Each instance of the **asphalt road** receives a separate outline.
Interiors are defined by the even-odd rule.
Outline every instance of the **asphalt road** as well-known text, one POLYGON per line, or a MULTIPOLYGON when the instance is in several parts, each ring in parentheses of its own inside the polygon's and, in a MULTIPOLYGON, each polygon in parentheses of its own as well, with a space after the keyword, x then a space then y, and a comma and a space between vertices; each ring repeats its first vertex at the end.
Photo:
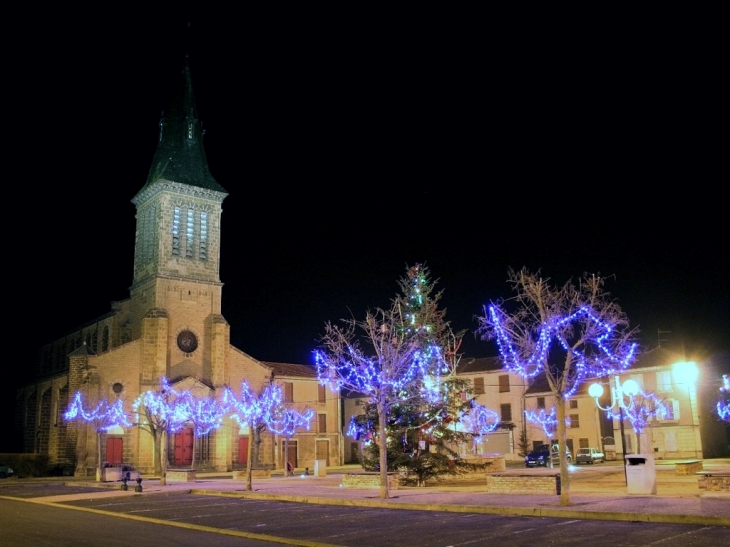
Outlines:
POLYGON ((331 545, 364 547, 407 546, 429 547, 497 545, 501 547, 542 545, 601 546, 635 546, 660 545, 670 547, 721 545, 727 542, 727 527, 502 516, 305 504, 228 498, 187 493, 183 491, 140 496, 100 497, 98 489, 55 485, 22 485, 0 487, 0 544, 6 547, 36 545, 113 546, 120 545, 142 547, 166 545, 197 546, 213 543, 217 545, 261 546, 275 543, 293 545, 331 545), (90 491, 87 499, 52 504, 44 503, 39 497, 52 494, 90 491))

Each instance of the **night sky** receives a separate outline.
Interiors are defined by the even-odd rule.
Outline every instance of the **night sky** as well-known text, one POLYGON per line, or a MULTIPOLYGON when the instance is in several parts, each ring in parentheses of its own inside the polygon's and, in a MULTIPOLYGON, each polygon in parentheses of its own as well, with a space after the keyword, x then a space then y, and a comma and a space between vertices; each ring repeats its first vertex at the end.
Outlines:
POLYGON ((720 74, 712 66, 711 36, 683 38, 625 28, 620 43, 583 32, 580 46, 564 35, 536 44, 515 20, 480 25, 470 14, 372 18, 372 14, 287 12, 282 8, 175 8, 186 4, 166 2, 142 9, 133 2, 123 8, 100 7, 93 13, 65 5, 53 7, 40 18, 25 12, 8 19, 19 37, 8 52, 6 71, 6 186, 20 214, 6 215, 13 259, 6 252, 6 320, 20 337, 11 343, 9 397, 41 345, 110 310, 110 302, 127 298, 132 278, 135 209, 130 200, 146 181, 158 135, 158 124, 187 49, 211 173, 230 194, 223 203, 221 266, 224 311, 234 346, 260 360, 310 363, 325 321, 351 316, 362 318, 367 308, 388 305, 408 264, 425 263, 444 292, 442 302, 455 329, 468 329, 463 350, 469 356, 496 355, 496 347, 473 336, 484 303, 510 295, 507 268, 529 267, 561 284, 586 272, 610 276, 607 286, 637 328, 645 350, 656 346, 660 329, 669 344, 703 358, 730 353, 730 320, 727 275, 728 248, 727 161, 714 130, 720 74), (187 19, 191 22, 186 48, 182 46, 187 19))

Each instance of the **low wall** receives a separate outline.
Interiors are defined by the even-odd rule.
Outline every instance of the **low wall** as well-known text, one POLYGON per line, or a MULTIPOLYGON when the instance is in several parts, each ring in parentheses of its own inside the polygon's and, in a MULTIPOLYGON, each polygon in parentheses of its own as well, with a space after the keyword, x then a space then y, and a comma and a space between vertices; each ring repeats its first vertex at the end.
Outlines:
POLYGON ((169 469, 166 472, 166 482, 196 482, 196 470, 189 469, 185 470, 169 469))
POLYGON ((543 474, 539 475, 521 474, 493 474, 487 476, 487 491, 491 493, 522 494, 526 493, 555 495, 560 493, 559 482, 560 484, 560 478, 559 474, 543 474))
POLYGON ((709 491, 717 491, 730 493, 730 472, 718 473, 701 472, 697 473, 698 477, 698 485, 700 490, 709 491))
MULTIPOLYGON (((271 469, 253 469, 251 472, 252 478, 271 478, 271 469)), ((247 480, 247 470, 234 470, 232 473, 232 478, 235 480, 247 480)))
MULTIPOLYGON (((356 474, 344 474, 342 478, 342 487, 345 488, 372 489, 380 489, 380 473, 358 473, 356 474)), ((398 489, 399 483, 397 473, 388 473, 387 478, 389 490, 393 490, 398 489)))
POLYGON ((679 462, 675 464, 675 470, 676 474, 681 475, 691 475, 703 470, 703 462, 699 460, 695 461, 679 462))

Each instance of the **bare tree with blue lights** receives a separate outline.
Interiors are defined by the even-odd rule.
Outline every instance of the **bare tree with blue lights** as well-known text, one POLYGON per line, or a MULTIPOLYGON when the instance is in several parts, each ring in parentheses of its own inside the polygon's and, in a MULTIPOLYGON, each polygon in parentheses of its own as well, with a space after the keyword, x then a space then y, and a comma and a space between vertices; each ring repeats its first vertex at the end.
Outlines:
POLYGON ((66 421, 81 419, 86 422, 92 424, 95 428, 97 440, 97 453, 96 480, 101 482, 102 478, 101 443, 101 434, 116 426, 131 427, 123 407, 123 399, 116 399, 112 404, 106 399, 101 400, 93 409, 88 409, 84 408, 83 396, 80 391, 75 393, 74 397, 63 416, 66 421))
POLYGON ((444 311, 438 309, 439 294, 431 295, 433 286, 424 267, 417 265, 407 269, 407 274, 399 283, 404 292, 392 300, 390 307, 366 311, 365 320, 343 319, 340 326, 327 322, 319 351, 314 352, 319 382, 338 392, 343 388, 365 395, 376 410, 378 421, 377 433, 374 439, 379 448, 380 498, 388 499, 388 460, 387 453, 388 435, 387 426, 388 416, 396 406, 416 406, 435 402, 441 398, 441 375, 448 371, 440 344, 442 331, 449 326, 443 319, 444 311))
POLYGON ((605 279, 597 275, 585 274, 576 281, 570 280, 561 286, 551 285, 550 280, 524 268, 518 271, 509 270, 508 281, 516 295, 508 299, 490 303, 485 307, 478 331, 484 340, 494 340, 498 347, 505 370, 514 372, 528 380, 544 373, 550 388, 556 399, 559 446, 561 488, 560 505, 571 505, 567 459, 566 401, 573 396, 584 381, 618 373, 626 369, 636 358, 637 345, 634 341, 637 331, 629 328, 628 319, 619 306, 604 289, 605 279))
POLYGON ((160 387, 158 391, 149 390, 141 393, 133 403, 133 408, 136 418, 135 424, 152 435, 154 446, 154 459, 155 473, 160 475, 160 485, 167 485, 166 476, 168 460, 167 449, 167 439, 170 434, 180 430, 190 418, 185 396, 174 389, 163 376, 160 380, 160 387))
POLYGON ((232 412, 232 417, 241 425, 246 425, 249 433, 247 452, 247 467, 246 490, 252 491, 253 447, 254 443, 267 426, 267 420, 278 413, 283 407, 283 395, 281 386, 271 383, 265 385, 258 393, 244 380, 241 386, 241 395, 239 399, 229 387, 224 387, 223 400, 224 406, 232 412))

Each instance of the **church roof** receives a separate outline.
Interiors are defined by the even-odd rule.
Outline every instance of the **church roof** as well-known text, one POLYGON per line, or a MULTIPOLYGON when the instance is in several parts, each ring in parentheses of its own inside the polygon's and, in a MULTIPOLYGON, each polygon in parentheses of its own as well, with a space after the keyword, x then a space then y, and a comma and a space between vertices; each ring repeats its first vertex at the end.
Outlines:
POLYGON ((483 358, 462 358, 457 365, 457 374, 462 374, 497 371, 502 369, 503 365, 501 359, 498 357, 487 357, 483 358))
POLYGON ((315 367, 310 365, 268 362, 261 362, 272 370, 275 376, 288 377, 317 378, 317 375, 315 367))
POLYGON ((193 91, 188 57, 186 54, 184 65, 181 72, 182 80, 177 86, 176 93, 167 112, 163 112, 160 122, 159 140, 147 181, 140 193, 160 179, 198 187, 228 195, 221 185, 214 179, 209 170, 203 143, 203 134, 202 125, 199 121, 193 91))

